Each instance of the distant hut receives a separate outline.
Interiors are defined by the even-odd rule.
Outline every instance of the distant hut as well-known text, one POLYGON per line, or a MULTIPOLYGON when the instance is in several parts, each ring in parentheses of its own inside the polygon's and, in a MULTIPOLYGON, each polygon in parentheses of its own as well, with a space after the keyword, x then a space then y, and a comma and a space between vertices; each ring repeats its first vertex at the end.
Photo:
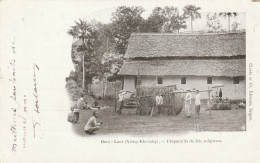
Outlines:
MULTIPOLYGON (((182 34, 178 35, 174 34, 162 34, 140 33, 132 34, 129 40, 129 44, 125 56, 126 59, 118 74, 123 76, 123 80, 124 90, 135 90, 137 83, 137 78, 138 72, 140 77, 142 86, 159 86, 176 85, 178 89, 194 88, 199 89, 206 89, 210 86, 216 84, 221 84, 225 86, 222 88, 223 98, 236 99, 241 99, 246 97, 246 47, 245 32, 240 33, 210 34, 182 34)), ((200 95, 203 99, 209 96, 205 93, 200 95)))

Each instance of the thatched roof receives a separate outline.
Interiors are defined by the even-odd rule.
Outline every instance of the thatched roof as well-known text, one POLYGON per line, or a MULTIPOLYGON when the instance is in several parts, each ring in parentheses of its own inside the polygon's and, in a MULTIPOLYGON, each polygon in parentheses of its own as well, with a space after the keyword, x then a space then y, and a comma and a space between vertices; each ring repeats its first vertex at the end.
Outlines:
POLYGON ((128 58, 145 57, 143 58, 158 57, 190 57, 188 56, 197 57, 205 57, 209 56, 213 57, 230 56, 246 56, 246 39, 245 32, 241 33, 236 33, 214 34, 182 34, 178 35, 174 34, 165 34, 143 33, 135 33, 131 35, 125 57, 128 58))
POLYGON ((246 76, 246 59, 216 59, 212 60, 208 59, 184 60, 150 60, 138 61, 134 60, 130 61, 125 61, 121 69, 117 75, 138 75, 138 70, 140 75, 163 75, 190 76, 227 76, 231 77, 236 76, 246 76))

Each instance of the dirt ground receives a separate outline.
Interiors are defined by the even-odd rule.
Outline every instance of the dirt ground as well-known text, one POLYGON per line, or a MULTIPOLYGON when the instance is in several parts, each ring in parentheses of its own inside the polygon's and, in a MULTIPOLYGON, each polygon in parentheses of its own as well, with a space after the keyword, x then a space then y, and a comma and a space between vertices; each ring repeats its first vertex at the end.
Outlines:
MULTIPOLYGON (((120 115, 116 113, 113 107, 108 108, 103 110, 99 110, 100 116, 98 120, 103 122, 99 131, 96 132, 97 135, 112 134, 144 135, 151 135, 161 133, 170 133, 190 131, 195 131, 199 132, 208 131, 245 131, 246 121, 246 109, 237 109, 232 105, 232 110, 212 110, 210 116, 210 111, 205 109, 207 108, 203 105, 202 105, 200 117, 197 119, 194 114, 194 109, 192 109, 192 115, 189 119, 185 117, 184 108, 179 115, 175 116, 160 115, 156 115, 152 117, 146 116, 135 115, 135 109, 124 109, 122 114, 120 115)), ((78 134, 82 136, 86 135, 84 132, 84 127, 88 120, 92 115, 93 110, 80 110, 80 116, 79 123, 73 124, 73 130, 78 134)), ((100 106, 113 106, 113 100, 103 102, 105 101, 99 101, 100 106)))

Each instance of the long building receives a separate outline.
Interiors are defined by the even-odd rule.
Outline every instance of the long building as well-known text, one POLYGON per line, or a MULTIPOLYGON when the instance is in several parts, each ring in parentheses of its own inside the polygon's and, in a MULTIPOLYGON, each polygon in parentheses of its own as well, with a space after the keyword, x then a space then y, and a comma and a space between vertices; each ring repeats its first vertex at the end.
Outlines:
MULTIPOLYGON (((207 89, 213 85, 220 84, 225 85, 222 89, 223 94, 223 98, 234 99, 241 99, 246 97, 246 32, 241 33, 221 33, 212 34, 208 33, 202 34, 165 34, 143 33, 136 33, 132 34, 129 40, 128 48, 125 55, 125 59, 122 67, 118 74, 123 77, 123 89, 126 90, 135 91, 137 83, 137 75, 140 75, 141 83, 142 86, 159 86, 176 85, 178 89, 207 89)), ((205 93, 201 93, 202 98, 206 98, 209 96, 205 93)))

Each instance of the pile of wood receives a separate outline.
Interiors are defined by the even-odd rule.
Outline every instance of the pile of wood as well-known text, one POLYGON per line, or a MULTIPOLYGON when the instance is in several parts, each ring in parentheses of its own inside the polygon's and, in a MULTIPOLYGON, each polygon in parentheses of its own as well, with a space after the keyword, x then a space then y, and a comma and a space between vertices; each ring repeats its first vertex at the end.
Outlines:
POLYGON ((173 86, 167 86, 145 87, 141 87, 137 88, 136 93, 137 93, 138 109, 138 114, 141 115, 155 115, 159 112, 156 106, 156 97, 159 93, 162 95, 163 99, 163 105, 161 110, 161 114, 170 115, 177 115, 181 112, 183 105, 183 101, 181 95, 181 93, 175 93, 173 92, 177 90, 175 85, 173 86))

